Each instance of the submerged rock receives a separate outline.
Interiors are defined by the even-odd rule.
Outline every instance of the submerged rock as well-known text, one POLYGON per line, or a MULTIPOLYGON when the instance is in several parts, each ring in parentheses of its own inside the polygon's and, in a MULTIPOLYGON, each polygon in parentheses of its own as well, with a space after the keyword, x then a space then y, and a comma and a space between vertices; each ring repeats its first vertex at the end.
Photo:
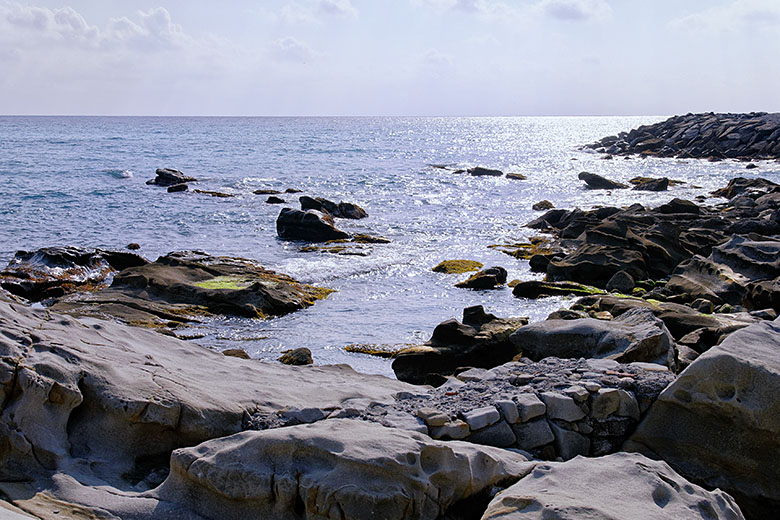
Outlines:
POLYGON ((574 520, 586 518, 592 520, 609 520, 621 518, 636 520, 700 520, 704 518, 712 520, 743 520, 744 516, 732 497, 720 490, 710 491, 689 482, 664 462, 652 460, 638 454, 620 453, 598 458, 578 457, 567 462, 538 464, 531 474, 497 495, 487 509, 481 520, 574 520))
POLYGON ((334 225, 333 218, 328 214, 313 210, 302 211, 283 207, 276 221, 277 233, 280 238, 288 240, 300 240, 314 242, 325 242, 331 240, 347 239, 351 235, 338 229, 334 225))

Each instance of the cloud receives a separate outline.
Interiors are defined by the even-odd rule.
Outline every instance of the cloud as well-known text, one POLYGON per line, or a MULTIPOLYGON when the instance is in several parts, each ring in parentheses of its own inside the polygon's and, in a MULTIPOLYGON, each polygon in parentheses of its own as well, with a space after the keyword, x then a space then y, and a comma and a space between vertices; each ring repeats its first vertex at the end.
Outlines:
POLYGON ((321 13, 332 16, 357 17, 357 11, 352 4, 350 0, 317 0, 317 10, 321 13))
POLYGON ((279 11, 278 15, 271 13, 265 17, 272 21, 281 20, 288 24, 315 23, 321 22, 323 18, 331 17, 340 18, 358 18, 358 10, 352 5, 351 0, 292 0, 286 2, 279 11))
POLYGON ((454 64, 451 56, 434 48, 430 48, 422 56, 423 64, 429 66, 437 68, 449 68, 454 64))
POLYGON ((723 31, 727 32, 761 30, 774 30, 780 23, 780 3, 775 0, 734 0, 728 4, 714 7, 672 20, 669 24, 671 28, 684 31, 723 31))
POLYGON ((290 36, 273 41, 269 47, 269 53, 274 60, 278 61, 296 63, 306 63, 311 61, 316 57, 316 53, 304 43, 290 36))
POLYGON ((546 15, 552 18, 564 21, 575 21, 602 20, 611 16, 612 10, 606 0, 542 0, 536 5, 546 15))
POLYGON ((607 19, 612 15, 612 11, 607 0, 536 0, 535 2, 518 5, 498 0, 412 0, 413 4, 425 6, 443 12, 458 12, 477 15, 491 21, 503 21, 509 23, 515 23, 521 20, 530 20, 547 17, 563 21, 598 21, 607 19))

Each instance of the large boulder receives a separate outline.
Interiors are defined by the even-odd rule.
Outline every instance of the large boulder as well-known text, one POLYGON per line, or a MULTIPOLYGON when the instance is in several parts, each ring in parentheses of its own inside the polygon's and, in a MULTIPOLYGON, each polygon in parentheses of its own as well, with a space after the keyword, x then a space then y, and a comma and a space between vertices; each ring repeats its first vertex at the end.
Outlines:
POLYGON ((299 199, 302 211, 313 210, 328 214, 335 218, 356 219, 368 218, 368 214, 363 208, 353 203, 344 202, 336 203, 320 197, 314 198, 302 195, 299 199))
POLYGON ((158 327, 187 321, 198 315, 218 314, 244 316, 252 318, 283 315, 312 305, 315 301, 328 295, 332 291, 300 283, 289 276, 269 270, 248 259, 214 256, 198 251, 186 251, 170 253, 142 266, 128 268, 116 274, 110 287, 91 293, 76 294, 62 299, 50 308, 55 311, 81 316, 111 316, 131 324, 158 327))
POLYGON ((599 175, 583 171, 578 174, 578 178, 586 183, 588 189, 624 189, 629 187, 625 184, 607 179, 599 175))
POLYGON ((497 366, 511 360, 517 353, 515 348, 509 341, 509 336, 528 322, 527 318, 500 318, 485 312, 481 305, 464 309, 463 323, 450 319, 437 325, 430 340, 424 345, 406 348, 399 352, 395 357, 392 367, 399 380, 417 384, 432 382, 431 376, 445 376, 453 374, 456 368, 466 366, 489 368, 497 366))
POLYGON ((780 466, 777 462, 780 451, 780 359, 780 320, 752 325, 733 333, 720 344, 701 355, 668 387, 663 391, 624 448, 664 459, 683 476, 708 487, 718 487, 732 494, 748 517, 771 519, 780 509, 780 466))
POLYGON ((331 240, 338 240, 350 238, 349 234, 336 228, 330 214, 314 210, 301 211, 290 208, 283 208, 276 221, 277 233, 280 238, 288 240, 299 240, 313 242, 323 242, 331 240))
POLYGON ((130 267, 141 266, 148 262, 144 258, 136 254, 124 251, 114 251, 68 246, 70 247, 48 247, 33 251, 18 251, 5 269, 0 274, 0 286, 11 293, 33 301, 38 301, 61 296, 75 291, 96 290, 105 286, 110 276, 117 271, 130 267))
POLYGON ((564 463, 538 464, 531 474, 497 495, 490 504, 481 520, 607 520, 620 519, 643 520, 702 520, 739 520, 744 518, 733 498, 719 490, 709 491, 687 481, 664 462, 651 460, 638 454, 619 453, 598 458, 577 457, 564 463))
POLYGON ((503 450, 454 441, 448 442, 436 441, 423 434, 399 430, 361 421, 333 419, 312 424, 273 430, 245 432, 175 451, 171 458, 171 475, 157 492, 164 501, 186 504, 206 518, 266 518, 270 519, 333 518, 361 520, 369 518, 396 519, 439 519, 455 506, 461 514, 469 508, 467 499, 478 499, 494 486, 526 476, 534 466, 520 455, 503 450))
POLYGON ((636 361, 654 362, 675 368, 674 340, 662 321, 655 317, 651 310, 638 308, 624 313, 612 321, 607 321, 590 318, 567 320, 552 319, 527 325, 519 329, 510 337, 510 342, 525 356, 536 361, 546 357, 573 358, 607 358, 626 363, 636 361))
POLYGON ((146 182, 146 184, 166 187, 173 186, 196 181, 197 179, 187 176, 178 170, 169 168, 156 169, 156 177, 146 182))

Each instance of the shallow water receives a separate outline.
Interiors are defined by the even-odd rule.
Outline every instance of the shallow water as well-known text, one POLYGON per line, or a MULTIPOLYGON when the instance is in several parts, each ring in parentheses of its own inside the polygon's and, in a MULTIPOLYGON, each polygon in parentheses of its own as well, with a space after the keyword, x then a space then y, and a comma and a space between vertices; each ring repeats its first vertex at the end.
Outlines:
MULTIPOLYGON (((762 176, 780 183, 780 164, 769 161, 756 170, 745 170, 743 163, 664 159, 602 160, 598 155, 577 150, 580 145, 663 117, 482 118, 192 118, 0 117, 0 262, 8 262, 16 250, 62 245, 120 248, 137 241, 149 260, 172 250, 199 249, 215 254, 249 257, 306 282, 333 288, 339 291, 311 308, 267 321, 232 318, 211 320, 184 333, 205 336, 196 342, 220 348, 241 347, 257 358, 275 359, 281 350, 302 346, 311 347, 316 363, 348 363, 359 371, 392 374, 388 361, 343 351, 347 344, 399 345, 426 341, 437 322, 461 315, 463 307, 480 304, 498 316, 527 316, 537 321, 567 302, 560 298, 532 301, 513 298, 511 290, 471 291, 452 287, 465 275, 442 275, 429 270, 443 259, 463 258, 506 267, 511 278, 532 279, 527 263, 486 247, 491 244, 521 241, 536 233, 522 226, 539 214, 530 205, 545 198, 562 208, 639 203, 654 206, 676 197, 691 199, 722 186, 734 176, 762 176), (252 194, 258 188, 300 188, 304 194, 357 203, 368 211, 370 218, 358 221, 338 220, 341 229, 388 237, 392 244, 367 246, 371 255, 363 257, 300 252, 301 244, 276 239, 275 221, 281 207, 263 203, 268 196, 252 194), (688 183, 664 193, 587 191, 576 176, 582 169, 624 182, 635 176, 667 176, 688 183), (145 183, 159 166, 177 168, 202 181, 190 187, 233 193, 235 198, 216 198, 191 192, 171 194, 145 183), (428 164, 482 165, 527 175, 527 181, 455 174, 428 164)), ((298 207, 296 195, 284 195, 288 205, 298 207)))

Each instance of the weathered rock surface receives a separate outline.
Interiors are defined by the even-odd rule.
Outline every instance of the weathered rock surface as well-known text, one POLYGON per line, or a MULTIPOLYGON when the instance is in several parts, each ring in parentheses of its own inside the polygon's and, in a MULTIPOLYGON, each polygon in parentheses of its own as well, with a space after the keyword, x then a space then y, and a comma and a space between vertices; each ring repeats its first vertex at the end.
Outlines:
POLYGON ((528 281, 520 282, 513 288, 513 295, 517 297, 529 298, 533 299, 546 296, 564 295, 562 296, 572 295, 583 296, 604 293, 600 289, 574 282, 568 282, 564 281, 554 282, 532 280, 528 281))
POLYGON ((675 362, 674 340, 662 321, 654 316, 651 310, 638 308, 628 311, 611 321, 606 321, 589 318, 569 320, 548 320, 527 325, 519 329, 511 335, 510 342, 525 356, 537 361, 550 356, 564 358, 608 358, 623 362, 641 361, 658 363, 674 368, 675 362))
POLYGON ((136 254, 123 251, 111 251, 98 249, 71 247, 49 247, 30 252, 20 250, 0 274, 0 286, 13 294, 35 301, 62 296, 75 291, 94 290, 104 287, 112 274, 125 268, 145 265, 148 261, 136 254))
POLYGON ((336 228, 330 214, 312 210, 301 211, 290 208, 283 208, 276 221, 277 233, 280 238, 288 240, 300 240, 314 242, 321 242, 350 238, 349 234, 336 228))
POLYGON ((468 366, 490 368, 511 360, 517 353, 515 348, 508 340, 510 335, 528 322, 527 318, 499 318, 485 312, 481 305, 464 309, 463 324, 454 319, 440 323, 434 330, 431 338, 426 344, 405 349, 397 354, 392 365, 397 379, 417 384, 425 383, 427 377, 434 375, 451 375, 457 367, 468 366))
POLYGON ((764 159, 780 158, 780 114, 756 113, 733 114, 713 113, 703 113, 675 116, 657 124, 641 126, 628 132, 622 132, 616 136, 610 136, 587 146, 597 152, 618 155, 639 154, 666 157, 695 158, 741 158, 764 159))
POLYGON ((584 181, 589 189, 624 189, 629 187, 625 184, 607 179, 599 175, 583 171, 578 174, 578 179, 584 181))
POLYGON ((733 333, 720 344, 698 357, 659 397, 626 446, 629 450, 638 451, 662 458, 684 476, 705 486, 721 488, 734 496, 748 517, 771 519, 780 509, 780 465, 774 463, 780 454, 780 362, 780 321, 756 324, 733 333))
POLYGON ((176 503, 185 503, 203 516, 213 518, 268 518, 281 519, 321 518, 364 519, 368 518, 401 519, 416 518, 433 520, 441 517, 452 507, 464 508, 458 503, 489 492, 492 486, 514 481, 530 472, 534 465, 518 454, 456 441, 448 442, 435 441, 422 434, 399 430, 361 421, 333 419, 312 424, 267 431, 245 432, 176 451, 172 454, 171 475, 157 492, 162 499, 176 503))
POLYGON ((498 266, 494 266, 480 271, 472 275, 467 279, 454 285, 459 288, 480 289, 493 289, 507 282, 507 271, 502 267, 498 266))
POLYGON ((320 197, 314 198, 302 195, 299 199, 302 211, 313 210, 328 214, 335 218, 356 219, 368 218, 368 214, 365 210, 356 204, 345 202, 336 203, 320 197))
POLYGON ((59 301, 51 307, 52 311, 69 313, 77 316, 112 317, 131 324, 155 327, 181 324, 203 314, 224 314, 256 318, 271 315, 281 315, 310 306, 318 299, 327 296, 329 290, 302 284, 288 276, 265 269, 254 261, 238 258, 213 256, 198 251, 173 252, 145 265, 126 269, 116 274, 110 287, 91 293, 74 294, 59 301))
POLYGON ((531 474, 497 495, 490 504, 481 520, 578 520, 586 518, 590 520, 610 520, 617 519, 650 520, 686 519, 739 520, 744 518, 733 498, 720 490, 710 491, 690 483, 678 474, 667 463, 652 460, 638 454, 619 453, 598 458, 589 459, 581 457, 562 463, 538 464, 531 474))
POLYGON ((156 177, 146 182, 146 184, 166 187, 183 184, 187 185, 184 183, 198 181, 195 178, 184 175, 181 171, 167 168, 156 169, 156 177))

